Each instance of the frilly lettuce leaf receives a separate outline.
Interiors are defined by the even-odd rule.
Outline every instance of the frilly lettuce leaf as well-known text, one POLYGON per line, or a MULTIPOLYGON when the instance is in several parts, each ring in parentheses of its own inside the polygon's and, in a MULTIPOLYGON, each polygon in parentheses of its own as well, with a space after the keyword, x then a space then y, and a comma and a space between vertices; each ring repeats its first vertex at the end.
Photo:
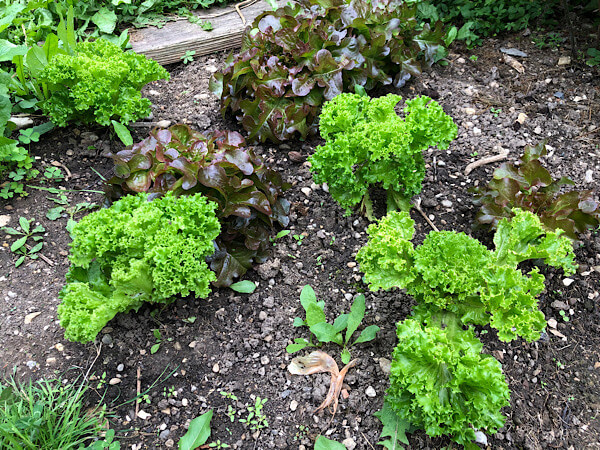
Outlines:
POLYGON ((269 238, 275 224, 285 227, 289 222, 289 203, 282 194, 290 185, 284 182, 280 174, 269 168, 253 152, 239 133, 227 131, 215 131, 204 135, 183 124, 177 124, 165 129, 154 129, 147 138, 127 149, 109 155, 115 163, 114 176, 108 181, 107 194, 113 200, 125 194, 146 191, 157 197, 169 191, 177 195, 190 195, 200 192, 218 205, 216 213, 222 225, 221 233, 215 242, 215 251, 210 258, 211 269, 217 274, 214 286, 227 286, 240 277, 255 263, 261 263, 267 258, 271 245, 269 238))
POLYGON ((371 290, 383 289, 388 290, 394 287, 404 288, 413 282, 418 275, 414 267, 414 249, 411 240, 414 234, 414 222, 406 212, 391 212, 376 224, 371 224, 368 228, 369 242, 358 251, 356 258, 364 275, 364 281, 369 284, 371 290))
POLYGON ((537 339, 546 325, 543 315, 538 309, 537 298, 544 289, 544 277, 535 268, 526 275, 517 267, 520 262, 531 259, 543 259, 549 265, 563 268, 566 274, 575 270, 573 249, 570 241, 559 232, 545 231, 533 213, 515 210, 513 221, 501 221, 494 239, 497 248, 492 252, 474 239, 464 234, 446 231, 429 233, 422 245, 414 248, 411 241, 414 223, 405 212, 391 213, 377 224, 373 224, 368 228, 369 241, 357 254, 357 260, 371 289, 406 288, 407 292, 419 301, 419 314, 428 309, 435 311, 446 310, 454 313, 466 324, 489 325, 496 329, 501 340, 512 340, 520 336, 529 341, 537 339))
POLYGON ((124 52, 119 46, 104 39, 98 39, 92 42, 82 42, 77 44, 73 55, 59 54, 53 57, 40 75, 40 81, 50 85, 51 96, 40 105, 43 111, 57 126, 66 126, 68 122, 78 121, 109 126, 113 119, 125 124, 148 116, 150 112, 150 100, 141 97, 141 88, 152 81, 169 78, 168 72, 156 62, 133 52, 124 52))
POLYGON ((401 209, 398 199, 407 199, 420 192, 425 169, 422 151, 433 145, 446 148, 450 141, 456 137, 457 129, 450 117, 446 115, 438 104, 426 96, 406 102, 407 120, 396 115, 395 106, 403 99, 399 96, 391 94, 374 99, 356 94, 340 94, 324 105, 319 124, 321 134, 326 140, 325 145, 318 147, 314 155, 309 158, 314 179, 318 183, 327 182, 332 197, 348 212, 364 198, 368 196, 369 187, 379 186, 388 191, 389 210, 401 209))
POLYGON ((473 331, 450 326, 443 329, 437 326, 423 326, 419 320, 407 319, 397 325, 398 344, 393 353, 389 388, 387 392, 387 400, 398 415, 412 424, 423 429, 431 436, 450 435, 457 443, 468 444, 475 439, 475 429, 485 429, 492 433, 503 426, 505 419, 499 410, 509 404, 509 391, 498 361, 487 355, 481 354, 482 344, 474 335, 473 331))
POLYGON ((109 208, 94 212, 83 218, 74 228, 70 259, 72 264, 67 277, 67 284, 60 293, 61 303, 58 308, 60 322, 68 339, 83 342, 93 340, 97 334, 117 313, 137 309, 144 302, 166 302, 176 294, 186 296, 192 293, 198 297, 206 297, 210 291, 210 282, 217 278, 204 259, 214 252, 213 240, 219 235, 220 226, 214 212, 216 205, 200 194, 179 198, 170 193, 151 202, 147 194, 141 193, 134 196, 128 196, 116 202, 109 208))
POLYGON ((574 273, 577 268, 575 263, 572 244, 561 229, 550 231, 545 228, 538 216, 527 211, 516 208, 512 211, 514 217, 510 220, 505 218, 500 221, 494 237, 495 250, 494 255, 498 264, 517 264, 522 261, 530 259, 543 259, 546 264, 555 267, 561 267, 567 275, 574 273))

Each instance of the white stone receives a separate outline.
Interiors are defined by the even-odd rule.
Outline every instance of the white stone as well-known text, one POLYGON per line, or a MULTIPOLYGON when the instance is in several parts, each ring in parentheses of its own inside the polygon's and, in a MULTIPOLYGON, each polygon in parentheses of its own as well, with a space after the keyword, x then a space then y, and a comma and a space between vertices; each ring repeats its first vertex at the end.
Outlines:
POLYGON ((476 127, 474 127, 473 130, 473 135, 476 136, 481 136, 482 134, 482 130, 480 128, 476 127))
POLYGON ((532 131, 536 134, 538 134, 538 135, 542 133, 542 130, 540 126, 538 126, 532 131))
POLYGON ((575 280, 570 278, 564 278, 562 281, 565 286, 567 287, 571 285, 575 280))
POLYGON ((290 403, 290 410, 295 412, 298 407, 298 402, 296 400, 292 400, 290 403))
POLYGON ((308 198, 312 192, 312 190, 308 187, 303 187, 302 189, 301 187, 301 192, 305 194, 308 198))
POLYGON ((517 123, 518 121, 521 125, 524 124, 528 117, 527 114, 523 113, 519 113, 517 119, 517 123))
POLYGON ((27 117, 11 117, 8 122, 12 122, 16 127, 16 130, 22 129, 30 127, 34 124, 34 122, 31 118, 27 117))
POLYGON ((556 328, 557 326, 557 321, 555 319, 551 318, 552 319, 548 319, 547 324, 548 322, 548 326, 552 328, 556 328))
POLYGON ((148 93, 149 95, 156 96, 160 96, 160 93, 158 91, 154 90, 150 90, 148 93))
POLYGON ((117 377, 113 378, 109 381, 110 386, 111 385, 115 385, 121 383, 122 380, 119 378, 115 378, 117 377))
POLYGON ((469 115, 473 115, 476 114, 476 109, 472 108, 468 107, 470 108, 465 108, 465 113, 469 115))
POLYGON ((7 225, 10 221, 11 216, 9 215, 0 215, 0 227, 3 227, 7 225))
POLYGON ((452 202, 448 200, 444 200, 441 202, 442 206, 443 206, 447 208, 451 208, 452 206, 452 202))
POLYGON ((489 445, 488 444, 487 436, 482 432, 480 431, 476 431, 475 434, 475 441, 485 446, 489 445))
POLYGON ((390 374, 391 370, 391 362, 389 359, 383 358, 379 358, 379 364, 381 369, 384 374, 390 374))
POLYGON ((571 63, 571 59, 570 56, 561 56, 558 61, 558 64, 556 65, 568 65, 571 63))
POLYGON ((343 440, 342 443, 346 448, 348 450, 353 450, 355 449, 357 445, 355 441, 351 438, 347 438, 343 440))
POLYGON ((372 397, 376 397, 377 394, 375 390, 372 386, 368 386, 365 391, 365 394, 369 397, 374 398, 372 397))
POLYGON ((151 416, 152 415, 148 413, 143 410, 140 410, 138 413, 138 418, 139 416, 142 420, 146 420, 150 418, 151 416))
POLYGON ((171 121, 167 120, 161 120, 156 123, 156 125, 157 127, 162 128, 167 128, 171 125, 171 121))
POLYGON ((594 181, 593 178, 593 170, 590 169, 586 171, 584 181, 586 183, 591 183, 594 181))

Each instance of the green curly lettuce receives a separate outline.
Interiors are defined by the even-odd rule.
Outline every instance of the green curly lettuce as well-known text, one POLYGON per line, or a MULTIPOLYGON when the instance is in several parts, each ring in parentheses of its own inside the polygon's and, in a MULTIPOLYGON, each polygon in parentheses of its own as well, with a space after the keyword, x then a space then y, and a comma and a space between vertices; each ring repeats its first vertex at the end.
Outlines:
POLYGON ((86 123, 96 123, 106 126, 111 125, 111 119, 125 124, 147 117, 150 112, 150 100, 141 97, 141 88, 152 81, 169 78, 168 72, 157 63, 133 52, 124 52, 119 46, 104 39, 99 39, 92 42, 82 42, 76 45, 73 55, 58 54, 53 57, 40 75, 39 80, 50 85, 51 97, 41 103, 42 110, 57 126, 66 126, 68 122, 79 121, 86 123))
POLYGON ((100 331, 117 313, 137 309, 145 302, 166 302, 175 295, 187 296, 191 293, 198 297, 206 297, 210 292, 210 282, 217 278, 208 266, 204 259, 214 253, 213 240, 219 235, 220 226, 214 212, 216 205, 199 194, 183 197, 176 197, 170 193, 153 201, 148 201, 148 194, 125 196, 108 208, 93 213, 83 218, 73 229, 73 239, 70 258, 72 265, 67 275, 67 284, 60 293, 61 303, 58 308, 60 323, 65 329, 65 336, 70 340, 82 342, 92 341, 100 331))
POLYGON ((423 429, 431 436, 450 435, 458 444, 469 445, 475 438, 475 430, 484 430, 493 433, 503 426, 505 419, 501 413, 501 408, 509 404, 509 390, 498 361, 492 357, 481 353, 482 345, 471 330, 462 330, 460 326, 450 323, 444 328, 435 325, 423 326, 419 320, 408 319, 398 324, 397 333, 399 342, 393 353, 390 378, 390 387, 387 392, 386 400, 398 415, 413 425, 423 429))
POLYGON ((387 191, 388 201, 388 210, 405 209, 409 199, 421 191, 425 168, 422 152, 429 147, 436 145, 444 150, 457 135, 457 127, 436 102, 425 96, 407 101, 405 105, 405 120, 395 113, 395 107, 403 98, 392 94, 373 99, 355 94, 341 94, 324 105, 320 120, 320 134, 326 141, 323 146, 318 147, 314 155, 309 158, 315 183, 328 183, 330 194, 349 214, 352 208, 361 202, 368 208, 370 203, 368 191, 370 187, 381 187, 387 191))
POLYGON ((356 258, 364 274, 364 278, 372 290, 397 288, 404 288, 422 304, 421 309, 429 307, 433 311, 445 310, 457 314, 465 324, 489 325, 498 330, 499 339, 509 341, 521 336, 529 341, 537 340, 546 324, 543 314, 539 311, 537 298, 544 288, 544 276, 535 268, 525 275, 517 266, 521 261, 541 258, 546 264, 562 268, 567 275, 576 270, 572 245, 568 238, 562 235, 562 231, 554 232, 545 230, 537 216, 530 212, 515 210, 512 221, 504 219, 500 222, 494 240, 497 249, 491 251, 474 239, 464 234, 446 231, 429 233, 422 245, 415 248, 410 241, 414 232, 414 223, 405 212, 390 214, 368 228, 369 241, 358 253, 356 258))

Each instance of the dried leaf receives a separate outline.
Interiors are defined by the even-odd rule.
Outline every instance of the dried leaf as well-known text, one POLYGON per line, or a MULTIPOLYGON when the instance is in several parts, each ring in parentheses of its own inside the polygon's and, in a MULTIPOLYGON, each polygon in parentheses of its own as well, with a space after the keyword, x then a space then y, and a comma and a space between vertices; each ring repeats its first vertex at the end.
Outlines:
POLYGON ((331 375, 331 381, 327 396, 321 404, 313 413, 314 414, 329 406, 332 415, 336 414, 340 392, 342 388, 344 378, 349 369, 355 366, 358 360, 354 360, 349 363, 340 371, 337 364, 333 358, 327 354, 321 351, 314 351, 307 356, 294 358, 288 366, 288 370, 291 374, 300 375, 308 375, 318 373, 329 372, 331 375))
POLYGON ((39 312, 34 312, 26 315, 24 321, 25 324, 30 324, 35 318, 41 314, 41 312, 37 311, 39 312))

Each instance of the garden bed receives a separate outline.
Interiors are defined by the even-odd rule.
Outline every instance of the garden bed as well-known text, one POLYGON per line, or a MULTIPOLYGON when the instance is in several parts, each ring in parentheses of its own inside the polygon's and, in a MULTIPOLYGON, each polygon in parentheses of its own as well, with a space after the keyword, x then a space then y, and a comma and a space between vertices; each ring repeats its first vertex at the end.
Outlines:
MULTIPOLYGON (((55 195, 33 189, 27 198, 1 202, 0 215, 8 216, 13 227, 21 215, 46 227, 44 260, 29 261, 15 269, 9 241, 4 235, 0 257, 0 338, 3 342, 0 360, 6 372, 16 365, 18 375, 74 377, 94 362, 96 401, 106 392, 105 401, 116 408, 112 423, 124 448, 174 447, 191 419, 213 408, 212 438, 241 449, 310 448, 319 433, 357 449, 375 448, 382 427, 373 414, 381 408, 388 381, 390 355, 396 343, 395 324, 409 314, 413 302, 400 291, 372 293, 363 284, 354 256, 367 239, 365 219, 357 214, 347 217, 330 195, 313 182, 306 161, 320 141, 255 146, 255 151, 294 185, 285 195, 292 202, 290 234, 275 241, 271 258, 245 276, 259 286, 253 294, 238 294, 229 289, 215 289, 207 299, 180 299, 166 307, 143 306, 138 313, 121 314, 100 334, 97 346, 66 342, 56 319, 57 296, 69 265, 66 219, 51 221, 45 217, 55 195), (293 318, 300 315, 299 291, 307 283, 314 288, 330 319, 349 309, 355 294, 365 292, 367 303, 366 325, 375 324, 382 328, 375 340, 352 348, 359 361, 345 379, 348 398, 342 399, 336 416, 311 414, 326 396, 329 375, 293 376, 286 370, 291 358, 284 349, 295 337, 306 337, 307 331, 292 327, 293 318), (269 426, 253 436, 238 420, 257 396, 268 399, 264 407, 269 426), (135 418, 135 403, 122 404, 158 381, 138 407, 144 414, 135 418), (156 354, 149 351, 157 342, 152 330, 159 328, 162 340, 156 354), (238 414, 232 423, 227 413, 230 404, 238 414), (220 392, 233 393, 238 400, 227 399, 220 392), (25 323, 27 314, 42 313, 25 323)), ((468 232, 489 245, 490 234, 471 231, 475 214, 470 187, 487 183, 496 164, 482 166, 465 175, 467 164, 507 149, 510 162, 518 159, 525 145, 548 139, 549 155, 543 160, 554 176, 571 176, 578 188, 598 190, 600 182, 600 113, 600 79, 597 68, 557 64, 564 51, 538 50, 527 36, 517 35, 505 40, 489 40, 479 49, 449 55, 450 64, 430 70, 398 91, 406 100, 422 93, 437 100, 459 127, 458 137, 446 152, 433 149, 425 153, 427 171, 421 195, 423 209, 440 229, 468 232), (507 64, 500 49, 511 47, 527 52, 528 58, 518 58, 526 70, 521 74, 507 64), (520 113, 528 116, 518 123, 520 113)), ((505 427, 489 439, 490 449, 600 448, 600 233, 586 234, 575 251, 580 268, 569 283, 559 269, 543 268, 547 288, 540 298, 540 308, 551 322, 546 334, 537 342, 500 343, 492 330, 478 330, 486 351, 500 360, 511 391, 511 405, 503 410, 508 417, 505 427)), ((217 53, 171 69, 171 80, 152 83, 144 91, 153 103, 153 121, 184 122, 199 130, 238 129, 233 122, 220 118, 218 98, 208 91, 208 79, 222 64, 226 55, 217 53)), ((100 175, 111 177, 112 162, 100 154, 121 149, 121 144, 94 129, 72 128, 51 132, 30 149, 42 166, 57 162, 67 167, 72 175, 59 185, 67 189, 102 190, 100 175)), ((451 440, 433 439, 420 430, 410 437, 411 448, 444 448, 451 440)), ((101 194, 78 192, 66 194, 73 205, 82 201, 104 202, 101 194)), ((410 215, 416 222, 418 242, 431 228, 414 208, 410 215)), ((337 357, 340 348, 326 345, 324 349, 337 357)), ((134 129, 141 140, 151 127, 134 129)))

